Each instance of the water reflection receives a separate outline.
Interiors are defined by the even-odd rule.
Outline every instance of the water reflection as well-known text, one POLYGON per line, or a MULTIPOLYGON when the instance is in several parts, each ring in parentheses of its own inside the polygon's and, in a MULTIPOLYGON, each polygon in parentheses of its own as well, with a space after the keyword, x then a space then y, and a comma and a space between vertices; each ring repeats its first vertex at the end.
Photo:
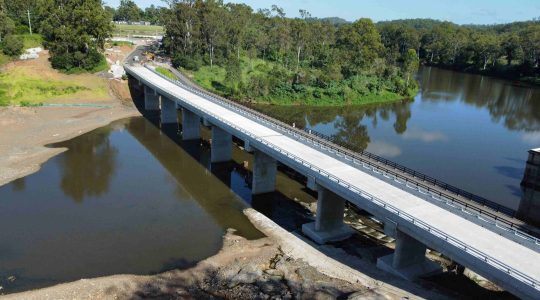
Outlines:
POLYGON ((59 161, 62 172, 61 187, 67 197, 68 196, 76 202, 82 202, 86 196, 100 196, 108 192, 111 179, 115 172, 118 150, 110 144, 109 136, 112 129, 108 126, 97 130, 92 134, 83 136, 76 140, 72 140, 52 145, 52 147, 65 147, 69 149, 62 157, 59 161))
POLYGON ((393 127, 396 134, 403 134, 407 129, 407 123, 411 117, 411 101, 400 102, 382 105, 373 105, 357 107, 294 107, 259 105, 255 105, 254 108, 279 119, 284 122, 303 128, 310 128, 328 135, 337 141, 350 144, 351 148, 358 151, 366 149, 371 141, 368 132, 368 127, 362 122, 370 124, 376 128, 380 118, 383 122, 394 118, 393 127))
MULTIPOLYGON (((133 118, 117 122, 56 146, 69 147, 67 151, 46 162, 38 172, 0 188, 0 235, 0 285, 6 293, 40 287, 62 282, 113 274, 149 274, 173 268, 189 267, 221 249, 222 237, 227 228, 234 228, 246 238, 258 238, 262 236, 241 212, 247 205, 232 192, 230 188, 215 177, 171 138, 143 118, 133 118), (16 281, 7 281, 13 275, 16 281)), ((212 172, 223 173, 218 166, 212 166, 212 172)), ((204 156, 199 143, 197 155, 204 156)))
POLYGON ((429 67, 424 67, 420 73, 419 77, 422 89, 420 93, 422 100, 429 101, 460 101, 481 108, 486 108, 489 112, 494 122, 502 122, 508 129, 515 130, 536 131, 540 130, 540 89, 517 86, 508 81, 482 76, 450 71, 429 67))

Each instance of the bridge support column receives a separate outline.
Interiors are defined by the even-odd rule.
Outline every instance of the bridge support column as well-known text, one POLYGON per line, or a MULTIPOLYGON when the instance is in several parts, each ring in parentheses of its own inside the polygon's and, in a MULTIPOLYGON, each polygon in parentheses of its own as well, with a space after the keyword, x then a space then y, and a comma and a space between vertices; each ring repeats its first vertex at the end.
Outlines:
POLYGON ((199 116, 192 112, 184 108, 182 110, 182 140, 194 140, 200 138, 200 120, 199 116))
POLYGON ((393 254, 378 258, 377 263, 378 268, 409 280, 413 280, 419 277, 434 274, 441 271, 440 265, 427 259, 425 255, 426 253, 426 247, 425 245, 396 228, 393 232, 395 233, 395 251, 393 254))
POLYGON ((232 160, 232 135, 229 133, 216 126, 212 126, 211 149, 211 163, 226 162, 232 160))
POLYGON ((249 152, 250 152, 250 153, 254 151, 253 147, 250 144, 249 140, 245 140, 244 143, 244 151, 249 152))
POLYGON ((252 194, 255 195, 267 193, 275 191, 276 178, 277 170, 277 164, 276 160, 262 152, 258 150, 255 150, 254 155, 253 177, 252 180, 252 194))
POLYGON ((144 104, 145 110, 150 111, 156 111, 160 109, 159 96, 153 89, 145 85, 144 90, 144 104))
POLYGON ((171 124, 178 123, 176 105, 175 101, 165 97, 166 96, 161 96, 161 123, 164 124, 171 124))
POLYGON ((304 224, 302 227, 302 232, 310 238, 319 244, 323 244, 329 242, 342 240, 349 237, 353 234, 353 230, 348 226, 343 223, 345 204, 345 200, 331 191, 317 184, 318 197, 317 204, 316 221, 311 223, 304 224))

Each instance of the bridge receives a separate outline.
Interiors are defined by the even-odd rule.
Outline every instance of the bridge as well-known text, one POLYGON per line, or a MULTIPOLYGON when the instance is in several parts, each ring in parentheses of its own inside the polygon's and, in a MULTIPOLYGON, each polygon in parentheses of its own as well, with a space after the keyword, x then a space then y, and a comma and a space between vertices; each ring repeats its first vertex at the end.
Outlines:
POLYGON ((303 225, 302 232, 317 243, 324 243, 344 239, 352 235, 352 230, 343 223, 343 214, 346 201, 370 213, 383 222, 385 233, 396 239, 395 253, 378 259, 377 267, 401 277, 411 279, 438 271, 440 267, 426 258, 426 248, 433 249, 477 273, 517 296, 526 299, 540 299, 540 241, 507 223, 490 217, 489 213, 481 209, 459 205, 450 194, 431 188, 418 180, 381 167, 353 154, 346 152, 319 138, 291 127, 239 105, 213 96, 163 76, 150 67, 138 65, 125 65, 126 72, 145 93, 145 110, 160 111, 162 124, 179 124, 177 109, 181 110, 182 140, 199 139, 201 122, 211 127, 211 163, 231 161, 233 136, 244 141, 246 151, 253 152, 254 156, 252 194, 274 192, 278 161, 307 177, 307 187, 318 192, 316 222, 303 225))

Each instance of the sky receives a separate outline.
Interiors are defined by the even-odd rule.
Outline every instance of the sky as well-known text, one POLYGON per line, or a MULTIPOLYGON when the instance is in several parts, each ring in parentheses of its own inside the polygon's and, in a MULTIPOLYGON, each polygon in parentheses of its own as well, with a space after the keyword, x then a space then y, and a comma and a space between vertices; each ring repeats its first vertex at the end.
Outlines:
MULTIPOLYGON (((529 20, 540 17, 540 0, 407 0, 281 0, 225 0, 225 2, 245 3, 255 9, 264 8, 270 8, 274 3, 284 9, 288 17, 299 17, 298 9, 306 9, 314 17, 339 17, 351 21, 364 17, 368 17, 376 21, 410 18, 429 18, 450 21, 459 24, 490 24, 529 20)), ((133 0, 141 7, 146 7, 152 4, 159 6, 166 5, 160 0, 133 0)), ((117 6, 120 0, 104 0, 108 5, 117 6)))

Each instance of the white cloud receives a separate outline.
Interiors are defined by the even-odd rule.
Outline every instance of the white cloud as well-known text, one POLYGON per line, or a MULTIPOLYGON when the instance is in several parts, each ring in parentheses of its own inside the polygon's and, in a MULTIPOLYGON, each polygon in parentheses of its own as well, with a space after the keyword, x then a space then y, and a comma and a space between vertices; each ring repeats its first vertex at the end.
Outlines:
POLYGON ((448 138, 444 133, 440 132, 432 131, 432 132, 424 130, 420 128, 414 128, 414 127, 409 129, 403 133, 402 137, 405 139, 410 140, 419 140, 428 143, 438 141, 446 141, 449 139, 448 138))
POLYGON ((381 141, 372 141, 374 142, 370 142, 366 150, 374 154, 384 157, 390 157, 390 158, 399 156, 402 152, 400 148, 394 145, 381 141))
POLYGON ((530 144, 534 144, 540 146, 540 132, 527 132, 529 133, 524 133, 521 138, 525 143, 530 144))

